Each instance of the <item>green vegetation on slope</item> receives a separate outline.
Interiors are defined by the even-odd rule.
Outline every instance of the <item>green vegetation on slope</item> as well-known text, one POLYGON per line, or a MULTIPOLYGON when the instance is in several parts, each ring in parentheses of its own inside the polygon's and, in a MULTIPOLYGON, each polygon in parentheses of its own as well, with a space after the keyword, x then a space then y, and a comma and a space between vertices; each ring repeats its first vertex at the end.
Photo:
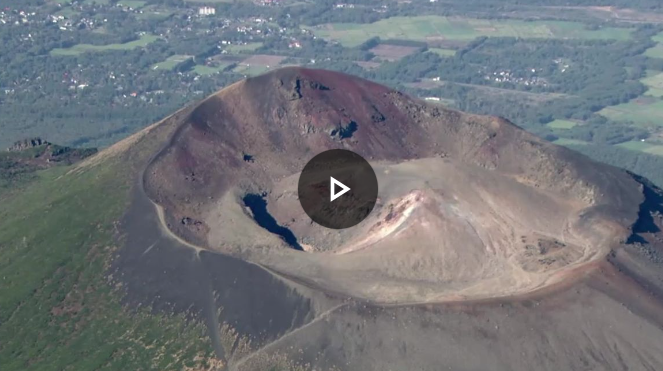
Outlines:
MULTIPOLYGON (((27 182, 36 178, 35 173, 38 170, 60 165, 66 165, 87 157, 92 155, 98 151, 93 148, 77 149, 55 145, 45 142, 43 144, 21 150, 7 151, 0 151, 0 191, 9 191, 16 190, 25 185, 27 182)), ((38 137, 34 140, 40 140, 38 137)))
POLYGON ((147 310, 131 313, 121 306, 118 293, 109 285, 105 273, 114 247, 113 228, 127 206, 129 191, 129 175, 125 166, 107 161, 84 172, 68 173, 69 167, 59 167, 37 173, 38 178, 18 193, 9 194, 0 190, 0 320, 0 369, 4 371, 17 370, 181 370, 185 366, 196 366, 196 359, 206 359, 212 349, 201 325, 186 322, 183 318, 151 314, 147 310))
POLYGON ((0 192, 8 192, 12 188, 17 188, 35 177, 33 167, 21 162, 19 157, 26 155, 22 153, 6 152, 0 152, 0 192))

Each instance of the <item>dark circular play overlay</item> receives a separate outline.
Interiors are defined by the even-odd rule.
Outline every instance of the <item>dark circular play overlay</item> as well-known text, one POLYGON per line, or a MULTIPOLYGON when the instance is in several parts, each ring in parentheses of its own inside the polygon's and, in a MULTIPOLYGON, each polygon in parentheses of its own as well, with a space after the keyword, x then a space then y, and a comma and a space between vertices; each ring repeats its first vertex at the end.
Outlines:
POLYGON ((299 179, 298 192, 300 202, 304 210, 313 221, 325 227, 333 229, 340 229, 352 227, 364 220, 374 208, 378 194, 378 182, 374 171, 366 160, 352 151, 338 149, 325 151, 312 158, 303 169, 299 179), (339 194, 342 190, 341 184, 351 189, 342 194, 332 201, 331 196, 332 177, 341 185, 335 184, 335 193, 339 194))

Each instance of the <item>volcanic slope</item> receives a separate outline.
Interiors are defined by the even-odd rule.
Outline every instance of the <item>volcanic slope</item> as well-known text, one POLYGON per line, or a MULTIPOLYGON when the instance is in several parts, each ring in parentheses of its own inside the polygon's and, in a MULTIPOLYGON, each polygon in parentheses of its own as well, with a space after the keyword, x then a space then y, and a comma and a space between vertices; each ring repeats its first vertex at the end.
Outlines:
POLYGON ((626 172, 594 161, 535 137, 501 118, 472 115, 426 104, 378 84, 339 73, 298 68, 286 68, 237 83, 204 100, 175 123, 176 132, 147 168, 143 179, 147 195, 162 210, 165 229, 197 248, 228 254, 252 262, 309 286, 382 304, 396 304, 471 300, 521 295, 576 278, 630 238, 644 196, 642 185, 626 172), (334 148, 352 149, 374 165, 380 186, 378 203, 370 216, 356 227, 334 232, 311 223, 298 202, 295 190, 300 169, 317 153, 334 148), (292 248, 283 238, 260 227, 243 203, 247 194, 265 198, 268 212, 278 225, 288 229, 304 252, 292 248))
MULTIPOLYGON (((663 370, 663 232, 663 195, 646 180, 536 139, 501 119, 471 115, 427 105, 367 81, 332 72, 290 68, 236 83, 202 102, 185 109, 85 161, 59 178, 74 196, 100 197, 125 188, 108 181, 119 173, 134 179, 130 204, 121 223, 61 217, 57 220, 117 230, 122 239, 108 277, 124 295, 124 303, 132 308, 149 306, 153 313, 184 313, 205 322, 209 341, 222 365, 230 370, 301 369, 274 366, 273 359, 309 365, 313 369, 368 370, 663 370), (305 218, 293 193, 300 168, 312 155, 329 148, 348 148, 363 154, 376 168, 380 183, 380 202, 368 220, 341 232, 321 229, 305 218), (289 230, 296 244, 264 230, 243 203, 247 194, 262 200, 276 225, 289 230), (112 164, 105 179, 97 175, 112 164)), ((190 354, 171 349, 190 342, 183 337, 158 354, 190 354)), ((115 337, 95 330, 108 344, 117 344, 115 337)), ((33 354, 0 346, 6 354, 33 354)), ((27 315, 11 317, 18 329, 27 315)), ((37 221, 53 213, 45 211, 34 216, 37 221)), ((106 196, 98 208, 113 202, 106 196)), ((47 248, 34 256, 50 256, 47 248)), ((15 223, 26 223, 20 212, 15 223)))

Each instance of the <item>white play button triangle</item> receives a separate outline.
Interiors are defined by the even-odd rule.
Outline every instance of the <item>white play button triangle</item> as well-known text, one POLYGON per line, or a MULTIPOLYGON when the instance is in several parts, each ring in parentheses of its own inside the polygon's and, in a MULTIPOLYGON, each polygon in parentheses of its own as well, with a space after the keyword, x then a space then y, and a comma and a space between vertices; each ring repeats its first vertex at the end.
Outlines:
POLYGON ((335 149, 322 152, 313 157, 303 168, 298 182, 297 195, 303 210, 310 219, 322 227, 339 230, 352 227, 362 222, 372 211, 377 201, 378 191, 377 178, 369 163, 358 154, 345 150, 335 149))
POLYGON ((350 191, 350 187, 347 186, 337 180, 333 177, 330 177, 330 202, 334 201, 336 199, 342 195, 350 191), (335 192, 336 186, 339 186, 342 190, 337 193, 335 192))

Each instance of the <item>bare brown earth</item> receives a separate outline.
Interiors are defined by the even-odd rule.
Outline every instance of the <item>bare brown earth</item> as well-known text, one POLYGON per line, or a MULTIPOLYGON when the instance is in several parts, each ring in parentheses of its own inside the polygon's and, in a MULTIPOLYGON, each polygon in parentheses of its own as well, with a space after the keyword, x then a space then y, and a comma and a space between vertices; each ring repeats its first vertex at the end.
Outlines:
MULTIPOLYGON (((424 104, 382 86, 334 72, 289 68, 240 82, 156 125, 145 136, 164 131, 173 133, 146 168, 125 227, 127 245, 114 265, 128 292, 128 302, 136 305, 151 302, 156 309, 202 313, 218 345, 218 322, 229 322, 254 339, 252 349, 231 360, 230 369, 255 370, 265 355, 282 354, 320 369, 335 367, 345 370, 663 370, 663 232, 663 195, 647 181, 540 140, 502 119, 471 115, 424 104), (365 156, 375 167, 380 186, 380 200, 367 220, 342 232, 326 230, 309 222, 296 201, 297 173, 313 155, 330 148, 347 148, 365 156), (259 227, 241 201, 243 194, 264 192, 273 218, 294 232, 306 252, 292 250, 284 241, 259 227), (349 138, 336 138, 331 131, 354 121, 359 129, 349 138), (227 307, 227 311, 215 316, 214 311, 227 307)), ((139 147, 143 139, 139 138, 130 146, 139 147)))

